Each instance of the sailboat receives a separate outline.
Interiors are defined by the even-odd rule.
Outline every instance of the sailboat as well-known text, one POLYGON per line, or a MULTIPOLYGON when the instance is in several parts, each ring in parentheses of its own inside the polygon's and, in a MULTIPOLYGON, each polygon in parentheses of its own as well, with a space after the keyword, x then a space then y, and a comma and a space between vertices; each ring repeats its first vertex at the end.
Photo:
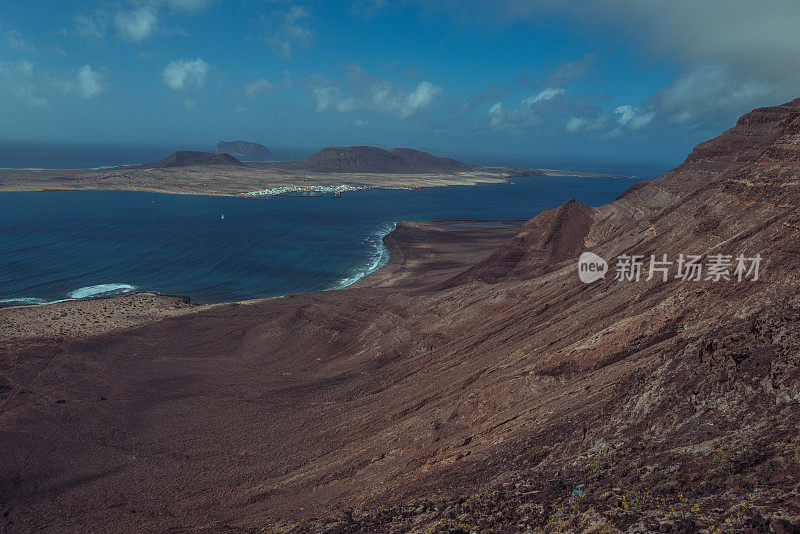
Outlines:
POLYGON ((219 219, 224 220, 225 216, 224 218, 224 214, 221 214, 221 218, 219 219))

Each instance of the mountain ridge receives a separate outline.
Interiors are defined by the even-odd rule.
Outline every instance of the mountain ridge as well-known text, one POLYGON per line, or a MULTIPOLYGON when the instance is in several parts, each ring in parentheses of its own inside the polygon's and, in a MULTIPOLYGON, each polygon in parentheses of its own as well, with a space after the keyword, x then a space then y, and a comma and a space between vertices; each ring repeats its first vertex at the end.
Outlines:
POLYGON ((438 157, 425 152, 408 148, 396 148, 389 150, 368 146, 352 146, 350 147, 327 147, 298 162, 291 164, 292 168, 314 171, 341 172, 360 172, 419 173, 445 171, 464 171, 475 169, 477 166, 465 164, 451 158, 438 157))
POLYGON ((163 159, 156 162, 142 165, 143 168, 160 168, 183 167, 197 165, 230 166, 242 166, 244 164, 229 154, 223 153, 219 154, 215 153, 198 151, 176 151, 163 159))
POLYGON ((260 529, 296 532, 491 531, 700 532, 734 525, 742 531, 785 533, 800 530, 800 409, 800 237, 794 225, 800 204, 800 161, 795 158, 800 99, 780 106, 754 110, 725 133, 698 146, 685 162, 656 180, 637 184, 606 206, 588 207, 573 201, 532 218, 493 252, 468 253, 478 247, 474 235, 403 223, 386 239, 397 254, 378 275, 351 288, 221 306, 97 337, 3 342, 3 422, 10 431, 0 443, 10 498, 3 521, 35 526, 115 526, 122 531, 260 529), (620 255, 677 259, 682 254, 763 257, 759 280, 681 280, 674 264, 667 279, 615 280, 620 255), (586 285, 578 278, 577 257, 588 250, 609 261, 607 277, 586 285), (392 286, 391 268, 414 273, 392 286), (112 489, 120 499, 104 499, 112 489))

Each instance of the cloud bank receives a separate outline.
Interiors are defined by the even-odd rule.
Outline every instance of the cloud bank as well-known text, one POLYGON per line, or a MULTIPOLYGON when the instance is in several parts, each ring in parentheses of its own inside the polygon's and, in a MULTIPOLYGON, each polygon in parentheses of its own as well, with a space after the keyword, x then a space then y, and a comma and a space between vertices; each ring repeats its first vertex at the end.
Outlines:
POLYGON ((396 83, 369 75, 356 65, 351 65, 348 70, 347 81, 343 87, 324 78, 311 89, 311 96, 317 112, 334 111, 341 113, 347 113, 364 110, 405 119, 415 115, 431 106, 436 99, 442 92, 442 87, 427 81, 421 81, 410 91, 396 83))
MULTIPOLYGON (((800 55, 800 32, 796 29, 800 16, 800 3, 795 0, 774 0, 767 3, 748 0, 672 0, 661 2, 634 0, 600 0, 590 3, 576 0, 472 0, 473 12, 494 15, 496 19, 511 23, 548 16, 564 18, 595 33, 599 31, 635 43, 655 56, 673 61, 680 70, 674 82, 657 92, 647 104, 668 122, 711 121, 727 122, 757 106, 776 104, 792 99, 800 92, 800 72, 797 59, 800 55)), ((554 73, 548 84, 562 85, 562 79, 587 68, 591 61, 585 60, 554 73)), ((435 9, 464 10, 464 6, 446 2, 435 9)), ((631 125, 641 125, 642 119, 632 119, 631 125)), ((429 7, 435 4, 423 1, 429 7)))
POLYGON ((150 7, 145 6, 140 8, 128 11, 117 11, 114 21, 115 26, 120 37, 125 40, 135 42, 141 41, 148 37, 155 31, 157 20, 154 10, 150 7))

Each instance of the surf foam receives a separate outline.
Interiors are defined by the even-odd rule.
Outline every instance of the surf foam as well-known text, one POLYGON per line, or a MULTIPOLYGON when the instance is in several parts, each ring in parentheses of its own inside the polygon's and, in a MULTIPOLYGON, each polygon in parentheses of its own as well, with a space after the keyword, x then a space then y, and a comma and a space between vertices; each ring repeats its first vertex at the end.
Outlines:
POLYGON ((82 287, 72 291, 69 295, 68 298, 72 300, 76 300, 124 294, 130 293, 135 291, 136 287, 132 285, 123 283, 112 283, 108 284, 102 284, 82 287))
POLYGON ((12 297, 0 299, 0 307, 9 306, 40 305, 51 304, 69 301, 82 300, 123 295, 132 293, 138 290, 135 286, 123 283, 111 283, 109 284, 101 284, 81 287, 70 292, 66 298, 53 300, 49 300, 33 297, 12 297))
POLYGON ((362 269, 357 269, 352 275, 345 277, 338 281, 331 287, 328 290, 342 289, 355 283, 369 275, 384 266, 389 261, 389 250, 382 240, 397 227, 395 222, 389 227, 384 228, 369 237, 365 240, 366 244, 372 245, 373 253, 366 267, 362 269))

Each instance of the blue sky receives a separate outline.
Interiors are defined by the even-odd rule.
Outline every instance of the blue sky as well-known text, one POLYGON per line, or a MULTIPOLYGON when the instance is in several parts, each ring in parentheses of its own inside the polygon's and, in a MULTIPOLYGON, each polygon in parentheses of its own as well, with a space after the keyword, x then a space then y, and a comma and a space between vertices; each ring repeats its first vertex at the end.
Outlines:
POLYGON ((334 2, 306 2, 251 0, 128 0, 86 2, 29 0, 11 3, 0 15, 0 140, 143 143, 206 147, 221 139, 254 140, 272 147, 318 148, 329 145, 371 144, 388 147, 408 146, 479 161, 527 163, 620 161, 669 166, 679 163, 692 146, 730 126, 738 115, 758 106, 776 104, 800 96, 800 36, 800 2, 689 1, 651 2, 600 0, 591 4, 574 0, 497 0, 491 1, 361 0, 334 2))

